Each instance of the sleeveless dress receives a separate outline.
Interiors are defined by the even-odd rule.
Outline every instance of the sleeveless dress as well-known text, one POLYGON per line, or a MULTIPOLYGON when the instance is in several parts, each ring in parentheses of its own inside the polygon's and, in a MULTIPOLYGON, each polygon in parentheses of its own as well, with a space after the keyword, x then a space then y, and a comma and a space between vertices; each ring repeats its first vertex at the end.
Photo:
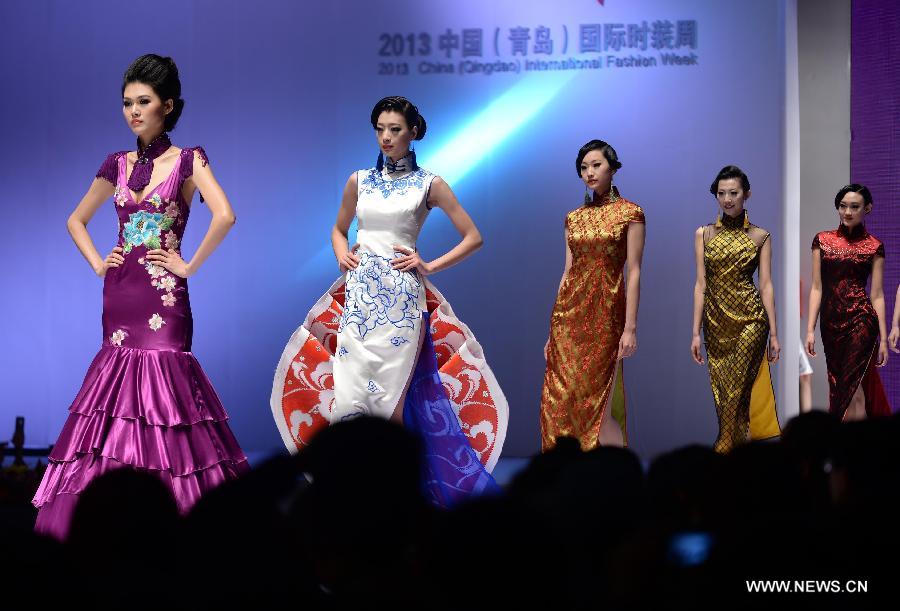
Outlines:
POLYGON ((301 450, 321 427, 364 415, 389 419, 408 386, 403 408, 403 424, 421 436, 426 452, 425 492, 435 505, 446 507, 477 494, 498 489, 490 474, 502 450, 508 415, 507 402, 471 330, 457 318, 443 295, 418 272, 400 272, 391 268, 391 260, 403 254, 394 251, 394 244, 413 248, 429 211, 426 198, 435 175, 419 167, 411 155, 397 162, 357 172, 358 267, 337 280, 306 316, 305 322, 292 334, 276 369, 270 405, 284 443, 292 453, 301 450))
POLYGON ((39 508, 36 530, 64 540, 72 513, 79 495, 94 477, 120 465, 154 472, 170 487, 180 510, 185 513, 203 493, 249 469, 245 457, 226 422, 228 417, 212 386, 191 351, 192 320, 187 281, 144 259, 146 251, 159 248, 179 250, 190 209, 182 194, 182 183, 192 175, 195 152, 205 165, 208 161, 203 149, 183 149, 170 175, 141 201, 135 203, 127 186, 125 151, 109 155, 96 176, 115 185, 114 203, 119 220, 118 246, 123 247, 124 265, 109 269, 104 277, 101 349, 92 362, 49 459, 49 465, 32 503, 39 508))
POLYGON ((719 433, 714 445, 714 450, 725 453, 748 439, 766 439, 781 435, 766 352, 769 333, 769 320, 753 277, 759 265, 760 252, 769 234, 750 224, 745 211, 743 215, 733 218, 726 215, 714 226, 708 226, 704 231, 704 259, 706 283, 702 324, 710 379, 719 425, 719 433), (752 240, 750 232, 759 233, 759 241, 752 240))
POLYGON ((622 361, 617 360, 619 342, 625 326, 626 296, 623 270, 627 257, 627 231, 630 223, 645 223, 643 210, 632 202, 620 197, 612 202, 607 194, 601 202, 580 207, 567 215, 565 223, 572 260, 569 272, 559 291, 551 316, 550 339, 541 402, 541 428, 542 448, 545 452, 555 446, 557 437, 569 436, 579 440, 584 451, 597 447, 602 420, 609 415, 617 422, 627 445, 626 411, 622 361))
POLYGON ((829 411, 839 417, 843 417, 857 389, 862 385, 867 417, 891 416, 891 410, 877 370, 879 326, 876 313, 866 293, 866 286, 871 274, 874 258, 886 256, 883 243, 859 225, 850 231, 842 223, 838 230, 820 232, 814 239, 812 249, 820 249, 822 291, 820 328, 826 360, 830 393, 829 411))

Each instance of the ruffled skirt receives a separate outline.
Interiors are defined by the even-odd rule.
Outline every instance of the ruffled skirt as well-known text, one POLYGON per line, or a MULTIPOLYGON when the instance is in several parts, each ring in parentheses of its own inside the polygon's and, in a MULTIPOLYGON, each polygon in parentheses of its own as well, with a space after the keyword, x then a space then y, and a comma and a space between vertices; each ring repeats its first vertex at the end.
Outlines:
POLYGON ((103 346, 93 361, 50 456, 47 470, 32 503, 39 508, 36 531, 62 539, 66 537, 72 512, 79 495, 94 478, 111 469, 126 466, 155 472, 171 490, 180 510, 185 513, 203 493, 247 470, 248 463, 227 423, 228 417, 210 382, 192 353, 103 346))

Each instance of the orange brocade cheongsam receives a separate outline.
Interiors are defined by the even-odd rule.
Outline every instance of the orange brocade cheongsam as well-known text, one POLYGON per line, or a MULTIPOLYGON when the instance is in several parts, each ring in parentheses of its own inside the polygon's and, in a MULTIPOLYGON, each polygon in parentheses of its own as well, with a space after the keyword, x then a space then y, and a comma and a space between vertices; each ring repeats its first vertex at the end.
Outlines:
POLYGON ((620 197, 611 202, 607 194, 602 200, 571 211, 566 218, 567 239, 572 258, 571 267, 560 289, 551 316, 550 336, 541 405, 541 426, 542 448, 545 452, 555 446, 558 437, 567 436, 578 439, 583 449, 588 450, 597 446, 601 424, 609 404, 610 415, 617 421, 626 442, 625 396, 621 361, 617 360, 619 342, 625 326, 626 303, 624 267, 627 257, 627 232, 630 222, 645 223, 644 213, 639 206, 620 197))

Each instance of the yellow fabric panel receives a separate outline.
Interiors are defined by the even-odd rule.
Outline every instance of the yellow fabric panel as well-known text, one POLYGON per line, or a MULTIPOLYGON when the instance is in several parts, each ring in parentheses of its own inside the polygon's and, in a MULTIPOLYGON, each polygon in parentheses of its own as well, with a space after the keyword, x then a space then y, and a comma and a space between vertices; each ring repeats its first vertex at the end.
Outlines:
POLYGON ((623 362, 619 361, 616 368, 615 384, 614 385, 610 405, 610 415, 618 424, 622 432, 623 442, 627 447, 626 412, 626 404, 624 383, 623 376, 623 362))
POLYGON ((771 380, 768 362, 764 354, 752 390, 750 404, 750 438, 754 440, 765 439, 779 436, 781 432, 777 416, 775 399, 771 380))

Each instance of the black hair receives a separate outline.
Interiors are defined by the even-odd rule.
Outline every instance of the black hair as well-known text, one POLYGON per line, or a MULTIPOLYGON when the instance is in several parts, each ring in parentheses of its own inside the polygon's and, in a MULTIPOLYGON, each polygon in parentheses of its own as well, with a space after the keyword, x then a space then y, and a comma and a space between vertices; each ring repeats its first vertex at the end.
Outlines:
POLYGON ((618 170, 622 165, 614 148, 606 142, 598 139, 593 139, 581 147, 578 152, 575 164, 578 176, 581 177, 581 164, 585 156, 592 150, 599 150, 606 160, 610 167, 614 170, 618 170))
POLYGON ((374 129, 377 125, 378 119, 382 112, 397 112, 403 115, 409 129, 416 128, 417 132, 415 140, 423 140, 427 129, 427 125, 425 119, 419 112, 417 107, 404 97, 400 96, 388 96, 380 100, 374 107, 371 114, 371 124, 374 129))
POLYGON ((835 197, 834 202, 835 208, 838 209, 842 199, 848 193, 852 192, 862 195, 865 205, 871 205, 873 202, 871 193, 866 186, 856 183, 852 183, 846 185, 839 190, 835 197))
POLYGON ((122 90, 123 96, 125 88, 129 83, 138 82, 150 86, 163 102, 169 99, 173 100, 173 109, 165 116, 164 129, 169 132, 174 129, 183 110, 184 101, 181 97, 181 85, 176 64, 171 57, 164 57, 154 54, 147 54, 137 58, 126 71, 123 78, 122 90))
POLYGON ((750 182, 748 177, 738 166, 732 165, 728 165, 721 169, 712 183, 710 187, 710 192, 713 196, 717 196, 719 182, 722 180, 735 179, 740 179, 743 191, 746 192, 750 191, 750 182))

